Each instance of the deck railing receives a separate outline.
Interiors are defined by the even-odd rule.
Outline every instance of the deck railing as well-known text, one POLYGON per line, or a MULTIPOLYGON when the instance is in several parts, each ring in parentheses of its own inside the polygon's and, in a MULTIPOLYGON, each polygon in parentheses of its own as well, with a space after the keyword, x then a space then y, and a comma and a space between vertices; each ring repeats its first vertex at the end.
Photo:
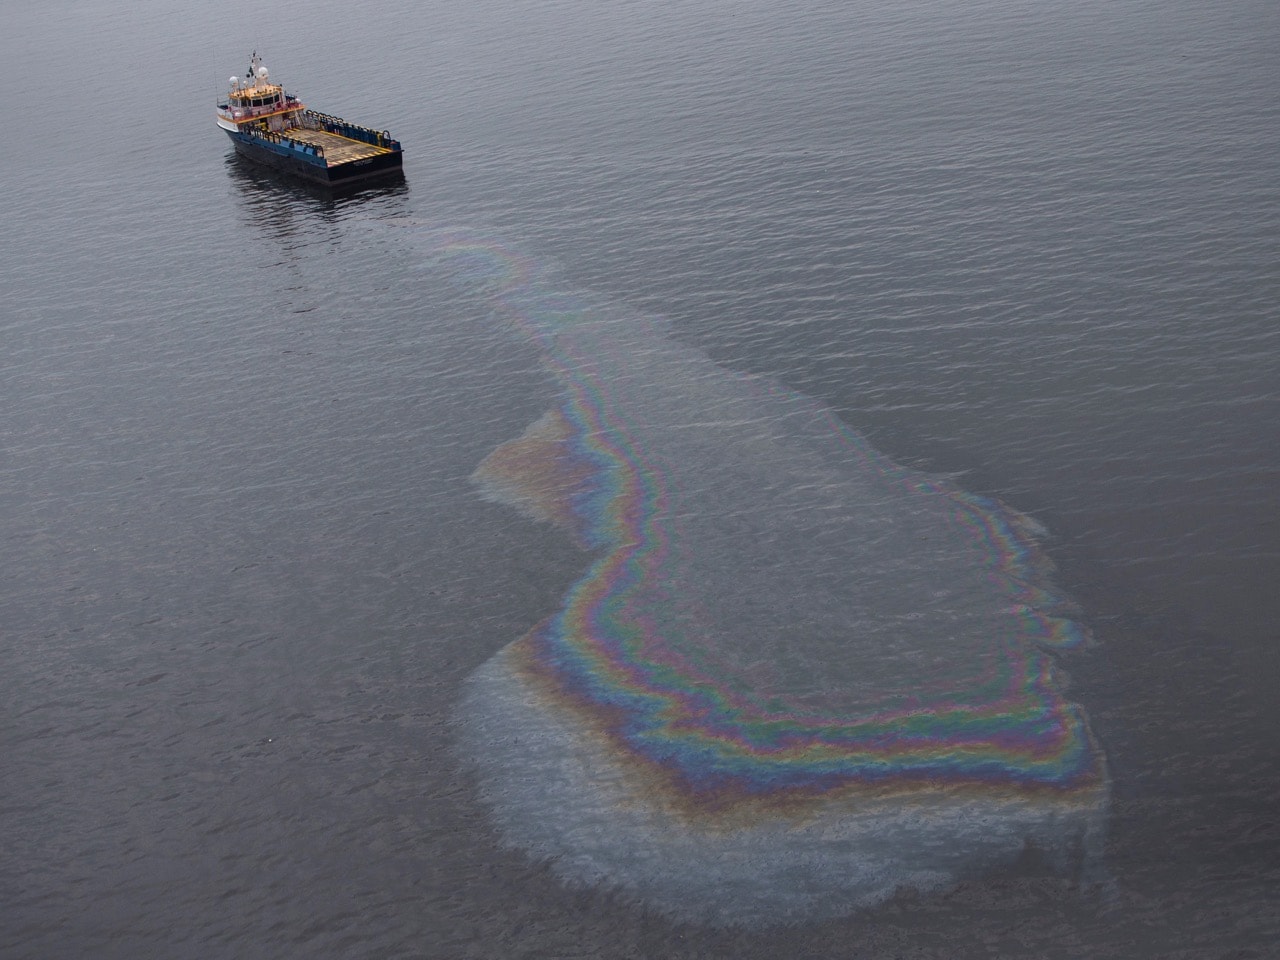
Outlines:
POLYGON ((241 133, 247 133, 260 140, 285 147, 308 156, 324 159, 325 152, 322 146, 296 140, 282 133, 250 127, 242 129, 241 133))
POLYGON ((315 124, 313 128, 397 152, 401 150, 400 142, 391 138, 387 131, 379 131, 348 122, 341 118, 321 113, 309 109, 303 112, 303 126, 315 124))

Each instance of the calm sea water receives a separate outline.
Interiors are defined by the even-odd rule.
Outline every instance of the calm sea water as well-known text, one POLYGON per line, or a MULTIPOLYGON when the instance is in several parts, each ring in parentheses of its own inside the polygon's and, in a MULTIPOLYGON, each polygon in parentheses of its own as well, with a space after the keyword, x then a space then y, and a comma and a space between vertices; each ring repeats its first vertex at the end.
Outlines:
POLYGON ((1276 372, 1280 346, 1280 114, 1275 57, 1280 9, 1269 0, 1031 3, 451 3, 143 5, 58 0, 4 8, 0 55, 7 119, 0 198, 0 643, 4 707, 0 781, 0 957, 1274 957, 1280 940, 1280 515, 1276 372), (747 933, 678 925, 604 889, 572 889, 501 843, 456 754, 450 720, 468 674, 551 611, 586 561, 562 535, 482 500, 467 479, 479 461, 551 406, 557 392, 529 345, 509 334, 484 291, 452 285, 403 221, 502 242, 584 295, 668 318, 673 335, 729 369, 764 374, 827 405, 887 455, 1030 513, 1053 533, 1047 548, 1099 643, 1062 662, 1107 754, 1113 782, 1105 891, 1083 891, 1029 863, 839 920, 747 933), (406 145, 405 183, 333 200, 243 164, 211 122, 213 99, 256 47, 276 76, 315 107, 394 132, 406 145))

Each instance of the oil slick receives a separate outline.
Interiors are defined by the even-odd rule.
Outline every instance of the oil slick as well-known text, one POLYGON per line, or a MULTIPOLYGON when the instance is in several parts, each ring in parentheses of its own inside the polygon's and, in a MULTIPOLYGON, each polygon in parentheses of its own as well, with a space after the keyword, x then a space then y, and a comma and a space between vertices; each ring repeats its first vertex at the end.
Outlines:
POLYGON ((1104 761, 1081 708, 1066 698, 1055 675, 1055 654, 1084 641, 1069 604, 1051 590, 1035 523, 1003 506, 888 461, 821 405, 757 377, 733 373, 665 334, 660 322, 556 292, 529 261, 495 244, 436 236, 433 247, 461 282, 482 285, 519 330, 536 342, 562 391, 559 406, 484 460, 473 477, 485 495, 566 530, 586 550, 586 569, 555 614, 500 651, 471 677, 460 707, 461 746, 506 841, 538 858, 569 882, 609 886, 676 920, 747 927, 836 916, 880 903, 902 888, 935 891, 1015 859, 1031 845, 1065 870, 1087 867, 1104 829, 1107 801, 1104 761))

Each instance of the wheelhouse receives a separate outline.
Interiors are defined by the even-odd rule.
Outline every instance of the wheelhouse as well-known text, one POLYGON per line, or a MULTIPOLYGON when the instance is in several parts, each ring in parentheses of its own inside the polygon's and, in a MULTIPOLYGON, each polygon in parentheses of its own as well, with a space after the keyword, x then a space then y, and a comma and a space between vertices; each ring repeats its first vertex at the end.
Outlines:
POLYGON ((248 75, 243 78, 232 76, 229 81, 230 89, 218 102, 218 112, 221 117, 238 123, 302 108, 300 101, 295 97, 286 93, 281 85, 269 82, 268 69, 261 64, 261 59, 255 52, 252 56, 248 75))

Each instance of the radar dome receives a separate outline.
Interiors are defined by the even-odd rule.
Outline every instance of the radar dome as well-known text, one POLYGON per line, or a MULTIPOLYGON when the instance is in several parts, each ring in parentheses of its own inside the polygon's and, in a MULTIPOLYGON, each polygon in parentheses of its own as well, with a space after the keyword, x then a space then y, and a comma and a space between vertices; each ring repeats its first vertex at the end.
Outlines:
POLYGON ((260 66, 257 71, 258 79, 262 80, 266 80, 268 77, 268 69, 264 66, 260 66))
POLYGON ((232 87, 234 87, 239 83, 239 78, 233 75, 229 78, 229 82, 232 87))

